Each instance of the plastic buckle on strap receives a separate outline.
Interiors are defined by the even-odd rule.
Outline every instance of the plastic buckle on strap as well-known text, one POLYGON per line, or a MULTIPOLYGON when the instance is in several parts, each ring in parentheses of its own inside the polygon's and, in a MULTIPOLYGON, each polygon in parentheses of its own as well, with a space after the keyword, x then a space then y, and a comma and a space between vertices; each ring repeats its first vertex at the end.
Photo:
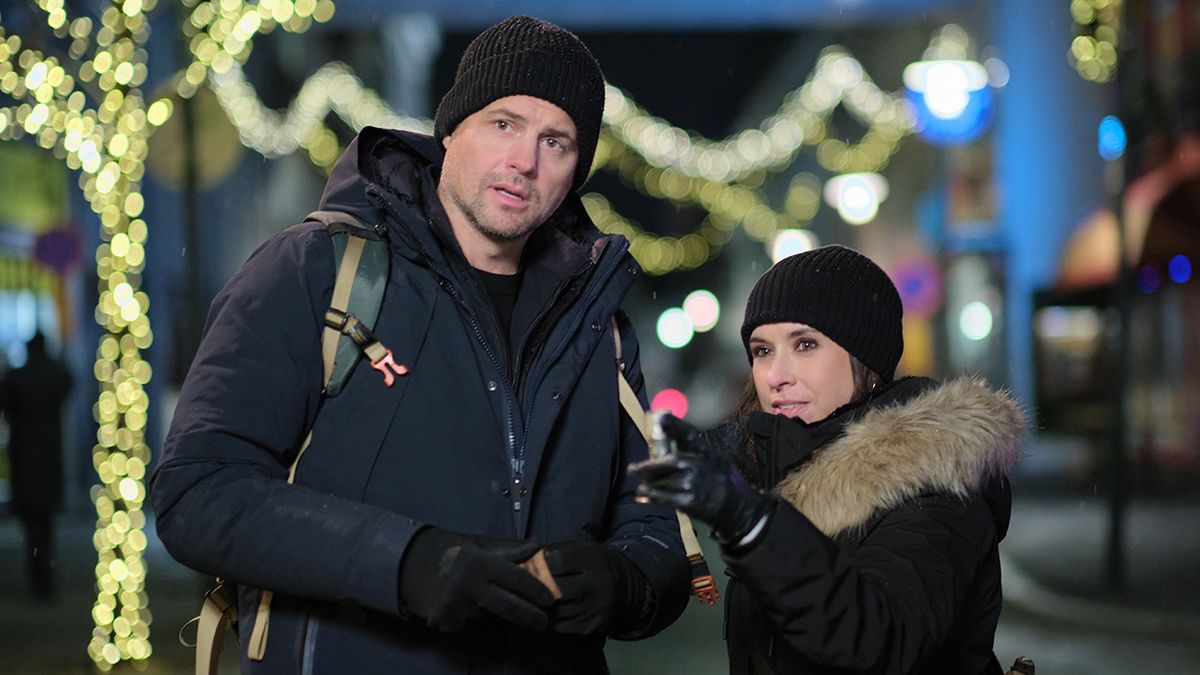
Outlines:
POLYGON ((722 596, 712 576, 709 575, 693 578, 691 585, 692 587, 691 593, 696 596, 701 603, 712 605, 722 596))
POLYGON ((404 376, 409 372, 407 366, 403 364, 397 364, 394 360, 392 351, 388 348, 385 354, 381 358, 371 361, 371 367, 376 370, 382 373, 384 377, 385 386, 389 387, 393 386, 395 379, 393 372, 397 375, 404 376))
POLYGON ((211 600, 223 616, 231 610, 236 608, 236 600, 231 595, 230 590, 223 579, 218 579, 216 585, 207 590, 204 596, 206 600, 211 600))
POLYGON ((338 332, 342 332, 346 325, 353 315, 347 313, 332 307, 326 311, 324 322, 326 326, 338 332))
POLYGON ((211 629, 205 619, 205 611, 209 611, 210 606, 216 610, 216 631, 223 631, 225 625, 238 619, 238 609, 223 580, 217 578, 217 585, 204 592, 204 604, 199 614, 188 619, 179 629, 179 644, 183 645, 189 649, 195 649, 199 644, 205 629, 211 629), (189 644, 184 634, 192 624, 196 622, 196 641, 189 644))

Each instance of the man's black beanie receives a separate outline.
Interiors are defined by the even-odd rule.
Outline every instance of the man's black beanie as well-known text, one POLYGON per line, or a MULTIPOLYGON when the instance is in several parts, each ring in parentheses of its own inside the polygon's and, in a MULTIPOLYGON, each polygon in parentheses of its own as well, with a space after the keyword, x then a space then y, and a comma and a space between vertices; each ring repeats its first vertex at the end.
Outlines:
POLYGON ((515 16, 485 30, 474 39, 463 53, 453 85, 441 100, 436 113, 434 135, 439 143, 467 117, 500 98, 516 95, 528 95, 553 103, 568 114, 576 126, 578 157, 573 188, 578 189, 587 179, 596 148, 605 100, 604 79, 599 65, 585 45, 572 33, 552 23, 526 16, 515 16))
POLYGON ((826 335, 886 381, 891 381, 903 350, 902 319, 903 309, 897 290, 885 272, 869 258, 849 248, 832 244, 785 258, 774 265, 757 281, 748 299, 741 335, 748 352, 750 335, 759 325, 783 322, 803 323, 826 335))

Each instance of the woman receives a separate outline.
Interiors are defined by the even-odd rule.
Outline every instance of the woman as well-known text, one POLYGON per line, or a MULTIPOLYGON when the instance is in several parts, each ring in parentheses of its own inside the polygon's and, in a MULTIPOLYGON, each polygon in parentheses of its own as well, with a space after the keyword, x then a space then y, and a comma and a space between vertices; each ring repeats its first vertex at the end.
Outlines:
POLYGON ((1026 420, 1011 398, 969 377, 940 384, 925 378, 892 379, 903 348, 900 299, 891 281, 875 263, 849 248, 829 246, 783 259, 758 280, 748 301, 741 334, 752 366, 752 390, 738 421, 704 434, 668 415, 663 428, 679 447, 676 453, 631 467, 642 495, 673 506, 711 525, 732 579, 727 590, 727 644, 731 673, 893 673, 1000 674, 992 646, 1001 606, 998 543, 1007 529, 1011 501, 1005 476, 1015 463, 1026 420))

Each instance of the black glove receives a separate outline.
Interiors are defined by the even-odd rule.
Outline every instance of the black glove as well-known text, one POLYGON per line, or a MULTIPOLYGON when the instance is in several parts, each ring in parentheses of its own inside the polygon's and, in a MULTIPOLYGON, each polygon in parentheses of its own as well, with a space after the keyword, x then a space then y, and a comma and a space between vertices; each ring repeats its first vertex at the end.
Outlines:
POLYGON ((574 634, 608 633, 618 631, 638 621, 646 599, 646 581, 644 575, 628 557, 607 544, 588 541, 575 541, 545 547, 545 561, 563 595, 550 610, 550 629, 559 633, 574 634))
POLYGON ((729 446, 737 440, 732 434, 701 434, 691 425, 671 415, 665 415, 662 422, 663 431, 677 444, 678 451, 661 458, 643 462, 629 467, 629 474, 639 482, 637 493, 654 501, 666 504, 710 525, 716 538, 726 544, 737 543, 753 529, 770 509, 772 499, 750 487, 730 460, 735 448, 729 446))
POLYGON ((544 630, 549 622, 546 611, 555 602, 550 592, 538 579, 517 565, 532 556, 540 546, 534 541, 498 540, 459 534, 427 526, 413 537, 403 558, 399 573, 401 608, 425 620, 430 627, 443 631, 458 630, 471 621, 490 614, 530 630, 544 630))

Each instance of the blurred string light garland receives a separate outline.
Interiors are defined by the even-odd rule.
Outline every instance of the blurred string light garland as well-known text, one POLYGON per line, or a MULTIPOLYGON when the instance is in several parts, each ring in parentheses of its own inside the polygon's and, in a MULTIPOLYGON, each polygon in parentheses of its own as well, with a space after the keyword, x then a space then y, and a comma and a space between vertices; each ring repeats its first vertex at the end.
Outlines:
POLYGON ((246 80, 239 65, 234 64, 226 72, 211 75, 210 84, 220 103, 237 128, 243 144, 267 157, 274 158, 289 155, 301 148, 305 149, 312 163, 326 170, 331 169, 340 151, 336 136, 323 123, 324 116, 332 110, 356 130, 371 125, 432 134, 433 121, 394 114, 389 106, 374 92, 366 88, 347 66, 337 61, 323 66, 305 81, 286 114, 281 114, 262 105, 253 86, 246 80))
POLYGON ((1075 22, 1077 35, 1072 41, 1067 57, 1082 78, 1100 84, 1108 82, 1116 75, 1121 12, 1123 0, 1071 0, 1070 11, 1075 22))
MULTIPOLYGON (((317 104, 314 99, 343 92, 328 84, 334 77, 329 74, 306 82, 285 120, 281 122, 280 116, 263 108, 242 73, 240 65, 248 60, 252 49, 252 38, 259 33, 269 33, 279 26, 288 32, 303 33, 315 22, 322 23, 332 18, 335 8, 331 0, 260 0, 256 4, 239 0, 182 0, 183 4, 192 9, 183 26, 193 59, 177 80, 177 91, 184 98, 190 98, 206 80, 222 100, 231 120, 253 120, 244 130, 239 124, 239 134, 244 144, 269 157, 290 154, 300 147, 305 149, 313 163, 328 170, 336 159, 339 152, 336 135, 323 124, 323 116, 332 106, 340 115, 354 117, 334 99, 317 104), (319 109, 322 113, 316 118, 311 112, 319 109), (320 83, 328 85, 323 92, 319 88, 320 83)), ((377 107, 364 103, 368 110, 377 111, 377 107)))
MULTIPOLYGON (((767 243, 779 230, 801 228, 813 219, 820 202, 820 181, 808 173, 792 179, 781 213, 772 208, 759 191, 767 176, 788 168, 804 145, 815 146, 818 164, 832 172, 875 172, 883 169, 915 124, 905 98, 883 92, 866 76, 860 63, 839 46, 825 48, 808 80, 787 95, 782 105, 755 129, 748 129, 719 141, 702 138, 647 113, 620 89, 607 84, 604 124, 593 165, 597 168, 614 168, 625 182, 647 196, 700 207, 708 212, 696 231, 682 237, 658 236, 615 213, 605 198, 592 194, 584 201, 601 230, 625 234, 631 241, 633 255, 650 275, 698 267, 717 255, 739 225, 754 240, 767 243), (839 104, 868 128, 858 144, 829 137, 828 119, 839 104)), ((328 63, 307 79, 285 114, 266 109, 236 63, 229 62, 208 81, 246 145, 268 157, 279 157, 304 147, 313 163, 329 171, 340 152, 335 135, 323 122, 332 110, 356 131, 369 124, 429 133, 431 121, 397 115, 343 63, 328 63)))
POLYGON ((905 98, 884 93, 866 76, 860 63, 839 46, 825 47, 807 81, 785 96, 783 104, 756 128, 747 129, 718 142, 693 135, 645 112, 621 90, 608 85, 604 121, 613 135, 650 166, 677 170, 687 177, 722 182, 762 182, 753 175, 759 172, 777 172, 788 167, 803 145, 816 145, 818 162, 829 171, 878 171, 892 157, 901 139, 912 131, 913 121, 905 98), (828 136, 827 121, 839 103, 869 128, 859 144, 850 144, 828 136))
MULTIPOLYGON (((191 96, 208 76, 210 71, 215 74, 225 73, 236 65, 247 61, 252 50, 252 38, 259 33, 269 33, 279 26, 288 32, 302 33, 308 30, 314 22, 324 23, 334 15, 334 3, 330 0, 260 0, 256 3, 239 0, 182 0, 184 6, 193 8, 183 26, 184 34, 189 37, 189 48, 194 60, 185 70, 179 82, 178 92, 185 97, 191 96)), ((132 3, 140 0, 125 0, 132 3)))
POLYGON ((99 298, 94 318, 107 332, 100 340, 93 370, 100 389, 93 411, 98 427, 92 460, 100 482, 91 490, 97 518, 93 541, 97 552, 96 599, 91 612, 95 626, 86 651, 103 671, 125 659, 140 661, 150 657, 148 596, 145 591, 144 476, 150 453, 144 437, 149 400, 145 390, 152 369, 141 354, 152 342, 147 295, 140 290, 148 226, 140 217, 144 204, 141 188, 149 134, 166 120, 170 110, 163 101, 147 105, 139 89, 147 75, 145 44, 150 35, 146 16, 157 0, 129 0, 103 10, 97 23, 89 16, 69 18, 63 0, 36 0, 55 39, 66 46, 64 58, 27 45, 0 26, 0 92, 20 103, 0 108, 0 141, 29 137, 79 173, 79 186, 101 223, 101 243, 96 252, 99 298))
MULTIPOLYGON (((57 42, 67 45, 60 55, 42 53, 0 27, 0 92, 19 103, 0 107, 0 141, 29 137, 79 173, 81 191, 100 220, 102 242, 95 252, 100 294, 94 317, 108 332, 100 340, 93 372, 101 389, 93 409, 98 428, 92 459, 100 482, 91 492, 98 518, 93 539, 97 553, 96 600, 91 613, 95 626, 86 651, 100 670, 108 670, 121 661, 143 662, 151 655, 149 599, 145 591, 144 477, 150 454, 144 435, 150 401, 145 390, 152 370, 141 354, 152 343, 147 294, 140 290, 149 225, 140 217, 145 204, 141 189, 149 137, 173 112, 170 98, 147 103, 140 90, 148 71, 145 45, 150 35, 147 16, 158 0, 119 0, 101 12, 98 22, 89 16, 69 17, 63 0, 35 0, 57 42)), ((332 16, 333 4, 328 0, 263 0, 257 4, 221 0, 217 3, 183 1, 193 8, 186 31, 195 60, 180 74, 176 87, 181 96, 191 96, 211 71, 221 73, 248 57, 253 35, 281 26, 296 33, 332 16)))

